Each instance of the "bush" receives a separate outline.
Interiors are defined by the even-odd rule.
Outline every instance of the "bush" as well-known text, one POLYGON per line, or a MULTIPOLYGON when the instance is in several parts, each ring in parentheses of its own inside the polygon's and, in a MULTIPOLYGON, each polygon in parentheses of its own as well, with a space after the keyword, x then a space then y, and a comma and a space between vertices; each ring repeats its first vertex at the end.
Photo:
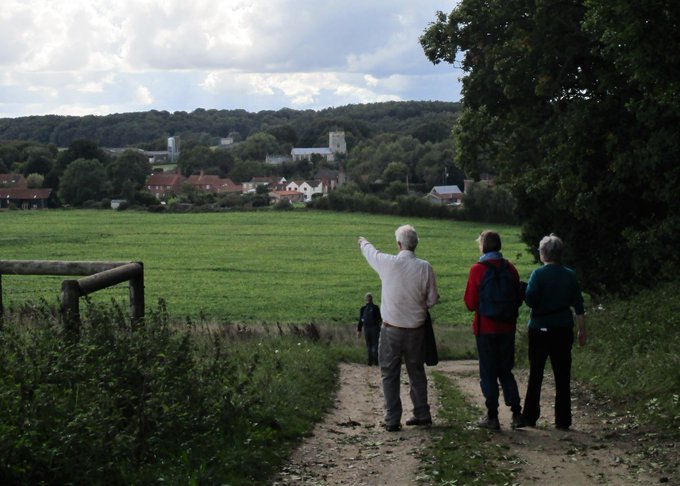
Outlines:
POLYGON ((290 200, 285 198, 282 198, 274 204, 273 208, 276 210, 292 210, 293 208, 292 204, 290 200))
POLYGON ((406 216, 445 218, 451 218, 455 216, 456 212, 454 208, 444 206, 434 205, 421 197, 410 195, 398 196, 396 202, 382 199, 373 194, 367 194, 359 191, 353 192, 342 190, 337 190, 329 193, 328 197, 316 199, 309 203, 309 207, 316 209, 322 209, 338 211, 365 212, 375 214, 382 214, 406 216))
POLYGON ((508 189, 502 186, 489 187, 479 183, 475 183, 470 185, 463 198, 462 217, 469 220, 508 224, 517 224, 517 219, 514 213, 515 204, 512 195, 508 189))
POLYGON ((167 481, 210 484, 250 484, 264 481, 289 452, 292 441, 306 433, 329 405, 334 383, 335 360, 326 347, 299 336, 258 336, 245 332, 231 333, 228 325, 202 330, 188 322, 180 328, 170 324, 163 303, 139 325, 131 325, 119 307, 88 307, 78 341, 64 339, 57 321, 47 309, 33 322, 7 321, 1 335, 0 376, 0 483, 5 484, 144 484, 167 481))

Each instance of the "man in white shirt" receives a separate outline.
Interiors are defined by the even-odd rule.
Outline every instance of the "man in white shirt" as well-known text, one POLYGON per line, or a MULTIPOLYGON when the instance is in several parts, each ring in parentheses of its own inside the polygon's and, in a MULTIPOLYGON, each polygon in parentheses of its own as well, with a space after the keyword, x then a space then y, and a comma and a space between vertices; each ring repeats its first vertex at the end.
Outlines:
POLYGON ((380 334, 378 359, 381 371, 385 412, 384 423, 387 431, 398 431, 401 427, 402 405, 400 397, 400 379, 402 358, 405 363, 410 385, 410 395, 413 405, 413 416, 406 421, 406 425, 430 425, 432 422, 427 394, 427 379, 424 366, 423 349, 424 326, 427 310, 438 302, 438 297, 435 276, 431 265, 426 261, 415 257, 415 251, 418 241, 417 233, 411 225, 405 225, 398 228, 395 233, 399 253, 395 255, 382 253, 363 237, 359 237, 358 243, 362 253, 371 267, 377 272, 382 282, 381 299, 381 311, 383 322, 380 334))

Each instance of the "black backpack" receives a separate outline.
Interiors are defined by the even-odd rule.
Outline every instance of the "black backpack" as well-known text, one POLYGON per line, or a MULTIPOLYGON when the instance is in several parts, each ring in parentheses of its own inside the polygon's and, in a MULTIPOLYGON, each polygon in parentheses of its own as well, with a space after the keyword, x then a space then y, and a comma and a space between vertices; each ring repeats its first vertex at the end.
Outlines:
POLYGON ((479 314, 496 320, 507 321, 514 321, 518 315, 518 309, 521 304, 519 282, 509 266, 507 260, 503 259, 498 267, 489 262, 480 262, 487 267, 487 269, 482 279, 479 289, 479 314))

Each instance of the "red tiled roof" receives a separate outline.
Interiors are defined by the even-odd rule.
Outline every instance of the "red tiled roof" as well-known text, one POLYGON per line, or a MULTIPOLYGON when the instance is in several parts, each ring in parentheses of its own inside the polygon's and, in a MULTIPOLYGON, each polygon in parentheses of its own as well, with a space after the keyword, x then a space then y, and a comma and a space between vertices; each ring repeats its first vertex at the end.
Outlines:
POLYGON ((152 173, 147 182, 147 186, 172 186, 179 185, 181 181, 182 177, 180 174, 172 173, 152 173))
POLYGON ((0 174, 0 187, 8 187, 23 188, 27 188, 27 181, 22 174, 0 174))
POLYGON ((19 199, 23 200, 46 199, 51 195, 53 189, 47 188, 28 189, 26 188, 0 188, 0 199, 19 199))

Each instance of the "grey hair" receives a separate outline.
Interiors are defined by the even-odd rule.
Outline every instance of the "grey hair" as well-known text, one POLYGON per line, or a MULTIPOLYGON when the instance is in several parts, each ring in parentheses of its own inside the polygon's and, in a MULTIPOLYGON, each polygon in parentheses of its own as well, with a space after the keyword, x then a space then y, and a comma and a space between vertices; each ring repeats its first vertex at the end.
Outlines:
POLYGON ((365 299, 370 299, 372 301, 373 298, 372 293, 369 292, 365 294, 365 299))
POLYGON ((563 247, 563 241, 557 236, 551 233, 551 234, 542 238, 539 244, 539 253, 544 261, 555 262, 561 262, 563 247))
POLYGON ((415 229, 410 225, 401 225, 395 232, 396 241, 401 243, 402 249, 407 250, 414 251, 418 244, 418 236, 415 229))

